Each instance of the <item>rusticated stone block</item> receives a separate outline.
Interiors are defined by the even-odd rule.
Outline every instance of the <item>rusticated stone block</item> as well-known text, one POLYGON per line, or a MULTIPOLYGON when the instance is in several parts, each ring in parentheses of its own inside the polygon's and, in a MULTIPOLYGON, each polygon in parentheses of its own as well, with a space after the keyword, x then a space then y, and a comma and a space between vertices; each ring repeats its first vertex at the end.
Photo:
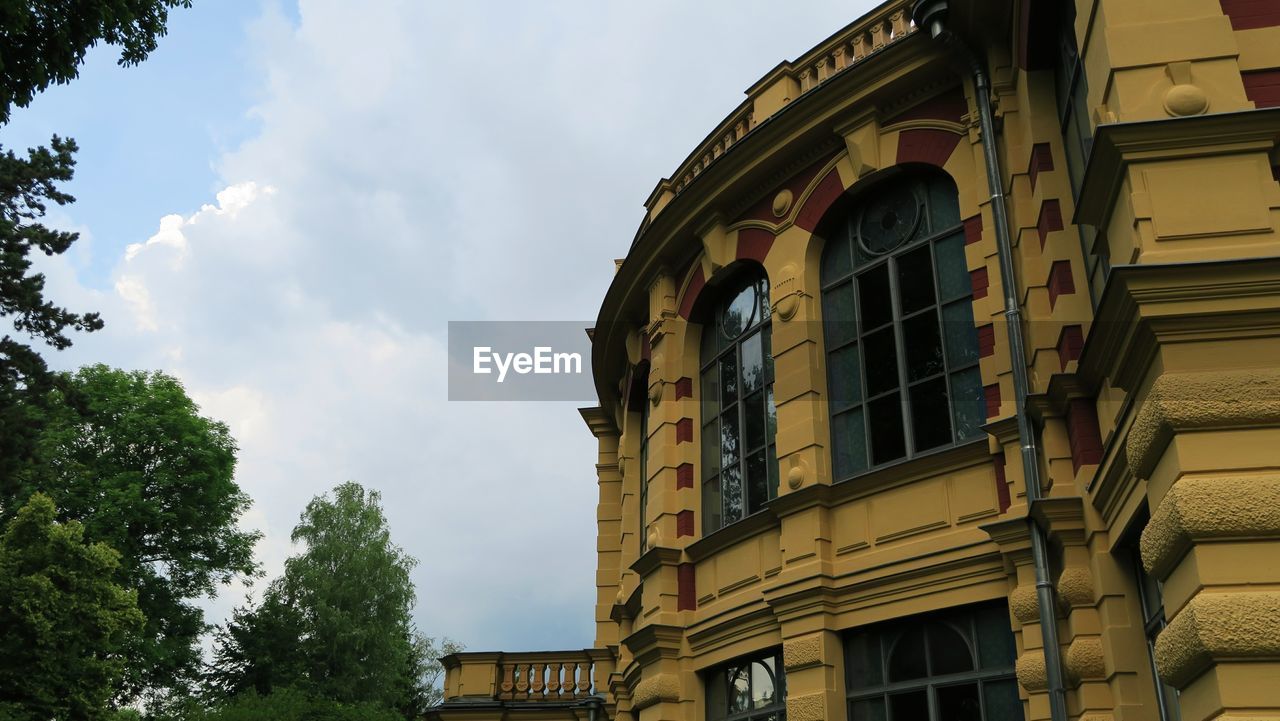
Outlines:
POLYGON ((1156 661, 1162 677, 1177 688, 1183 689, 1218 659, 1254 659, 1280 656, 1280 592, 1246 592, 1234 591, 1221 593, 1202 592, 1196 595, 1172 620, 1157 638, 1155 646, 1156 661))
POLYGON ((1017 658, 1015 665, 1016 676, 1019 682, 1027 691, 1042 691, 1047 689, 1047 674, 1045 658, 1043 652, 1039 650, 1026 652, 1017 658))
POLYGON ((1142 532, 1140 546, 1143 563, 1148 573, 1163 579, 1169 574, 1195 541, 1201 539, 1259 537, 1280 535, 1280 476, 1249 476, 1220 478, 1184 478, 1173 485, 1142 532))
POLYGON ((1064 657, 1064 664, 1067 672, 1072 680, 1077 683, 1084 680, 1090 680, 1101 679, 1105 677, 1105 656, 1101 638, 1094 636, 1082 636, 1074 639, 1069 646, 1064 657))
POLYGON ((675 702, 680 700, 680 688, 678 678, 673 674, 660 674, 640 680, 632 694, 632 709, 638 711, 661 702, 675 702))
POLYGON ((786 718, 790 721, 825 721, 824 704, 824 695, 819 693, 789 697, 786 702, 786 718))
POLYGON ((1093 579, 1089 569, 1082 566, 1074 566, 1064 569, 1058 580, 1057 587, 1060 600, 1071 607, 1079 607, 1092 606, 1094 602, 1094 596, 1093 579))
POLYGON ((1039 615, 1039 605, 1035 587, 1030 585, 1018 585, 1009 595, 1009 606, 1014 616, 1020 623, 1025 624, 1038 621, 1039 615))
POLYGON ((785 641, 783 645, 783 660, 784 668, 788 671, 820 664, 822 660, 821 655, 821 634, 814 634, 785 641))

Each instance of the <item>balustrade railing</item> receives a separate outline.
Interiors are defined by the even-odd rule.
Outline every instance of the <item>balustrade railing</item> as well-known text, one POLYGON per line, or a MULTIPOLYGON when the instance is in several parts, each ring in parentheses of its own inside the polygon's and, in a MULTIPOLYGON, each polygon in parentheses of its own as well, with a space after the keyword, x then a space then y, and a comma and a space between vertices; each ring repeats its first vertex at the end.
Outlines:
POLYGON ((603 695, 614 663, 611 652, 601 649, 575 651, 492 653, 455 653, 441 660, 446 669, 444 700, 446 704, 455 701, 488 699, 498 701, 538 702, 575 701, 603 695))

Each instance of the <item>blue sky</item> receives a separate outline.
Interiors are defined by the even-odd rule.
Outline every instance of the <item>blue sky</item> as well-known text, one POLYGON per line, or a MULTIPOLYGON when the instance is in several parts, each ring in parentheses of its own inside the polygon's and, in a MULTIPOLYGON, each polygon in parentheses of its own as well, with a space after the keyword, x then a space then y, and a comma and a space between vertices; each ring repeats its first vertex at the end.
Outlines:
MULTIPOLYGON (((49 359, 62 368, 92 362, 165 371, 181 378, 204 412, 228 423, 240 446, 237 481, 256 501, 244 524, 265 532, 257 555, 272 576, 291 552, 288 534, 307 499, 349 479, 381 491, 394 538, 417 558, 418 622, 425 632, 456 638, 474 650, 584 648, 593 643, 595 444, 571 403, 448 403, 444 328, 449 320, 591 320, 641 217, 643 199, 740 100, 742 91, 781 60, 800 54, 871 7, 871 3, 817 0, 782 11, 762 0, 694 4, 665 0, 641 4, 561 0, 533 3, 435 3, 418 0, 196 1, 194 9, 175 12, 157 51, 139 68, 118 68, 111 47, 93 50, 78 80, 45 93, 0 131, 0 144, 21 148, 68 134, 82 146, 72 192, 79 202, 52 215, 57 224, 84 232, 84 240, 65 256, 42 262, 51 297, 74 310, 100 310, 108 327, 49 359)), ((219 621, 252 590, 237 583, 206 603, 212 620, 219 621)))

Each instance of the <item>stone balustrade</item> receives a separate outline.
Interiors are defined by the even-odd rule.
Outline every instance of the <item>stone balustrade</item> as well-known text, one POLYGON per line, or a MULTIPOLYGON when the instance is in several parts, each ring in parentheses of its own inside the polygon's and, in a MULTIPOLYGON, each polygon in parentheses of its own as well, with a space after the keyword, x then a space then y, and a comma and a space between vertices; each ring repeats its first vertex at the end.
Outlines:
POLYGON ((610 674, 614 671, 614 659, 609 651, 601 648, 576 651, 494 653, 458 653, 443 657, 442 662, 445 667, 444 703, 483 701, 556 702, 576 701, 604 695, 610 674))

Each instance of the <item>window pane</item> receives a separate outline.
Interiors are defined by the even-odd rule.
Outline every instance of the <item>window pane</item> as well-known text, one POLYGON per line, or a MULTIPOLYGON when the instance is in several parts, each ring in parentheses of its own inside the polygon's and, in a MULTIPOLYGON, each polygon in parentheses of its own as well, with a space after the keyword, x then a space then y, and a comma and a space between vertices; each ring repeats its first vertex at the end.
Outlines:
POLYGON ((974 670, 972 653, 967 641, 954 627, 941 622, 935 622, 928 625, 928 637, 931 668, 931 675, 942 675, 974 670))
POLYGON ((823 319, 827 348, 836 348, 856 337, 856 308, 854 300, 852 281, 823 292, 823 319))
POLYGON ((951 375, 952 411, 957 440, 962 440, 975 437, 982 433, 981 426, 986 422, 986 409, 981 382, 980 371, 976 366, 951 375))
POLYGON ((983 694, 985 702, 986 721, 1023 721, 1023 714, 1022 705, 1019 699, 1015 679, 996 681, 988 681, 983 683, 983 694))
POLYGON ((899 384, 896 344, 892 327, 887 327, 870 335, 862 342, 866 375, 867 393, 872 396, 896 388, 899 384))
POLYGON ((719 347, 717 343, 718 334, 715 329, 715 320, 710 320, 702 326, 700 341, 701 345, 700 356, 700 362, 704 365, 712 360, 718 351, 719 347))
POLYGON ((948 410, 945 378, 937 378, 912 387, 910 394, 913 436, 916 451, 922 451, 948 444, 952 441, 951 427, 948 410))
POLYGON ((726 466, 721 474, 724 511, 723 523, 726 525, 740 520, 743 516, 744 507, 743 502, 743 490, 741 466, 736 463, 732 466, 726 466))
POLYGON ((722 407, 726 408, 737 401, 738 395, 738 382, 736 354, 731 351, 720 359, 720 378, 722 407))
POLYGON ((837 478, 843 478, 866 469, 866 438, 862 409, 857 408, 834 417, 832 427, 835 474, 837 478))
POLYGON ((958 200, 956 188, 949 180, 940 176, 935 176, 928 181, 930 232, 938 232, 960 224, 958 200))
POLYGON ((724 717, 728 711, 727 684, 727 673, 721 672, 709 674, 707 681, 707 698, 708 716, 712 719, 719 719, 724 717))
POLYGON ((943 310, 943 321, 947 353, 947 360, 952 368, 978 361, 977 334, 972 312, 972 302, 966 298, 946 306, 943 310))
POLYGON ((980 664, 982 668, 1009 668, 1013 666, 1016 656, 1015 642, 1007 610, 1001 605, 984 607, 976 612, 977 641, 980 664))
POLYGON ((920 202, 914 191, 915 181, 906 181, 887 186, 880 192, 872 196, 864 205, 858 228, 859 240, 866 249, 876 254, 887 252, 910 240, 916 234, 920 220, 920 202))
POLYGON ((889 323, 892 319, 892 309, 887 264, 883 264, 857 277, 858 293, 858 304, 861 314, 862 330, 868 330, 889 323))
POLYGON ((927 690, 921 689, 914 691, 891 695, 889 699, 891 712, 891 721, 926 721, 930 719, 928 708, 927 690))
POLYGON ((963 685, 939 687, 936 691, 937 711, 938 709, 937 721, 982 721, 982 711, 979 696, 978 684, 972 683, 963 685))
POLYGON ((777 495, 779 484, 779 464, 776 455, 776 445, 770 444, 767 449, 766 458, 767 484, 768 498, 773 500, 777 495))
POLYGON ((850 690, 880 685, 883 681, 883 666, 881 654, 880 633, 876 629, 858 633, 848 639, 846 648, 847 664, 847 683, 850 690))
POLYGON ((766 465, 766 451, 761 449, 748 457, 746 466, 747 470, 748 502, 748 514, 754 514, 763 508, 763 504, 768 498, 768 483, 766 465))
POLYGON ((702 373, 700 390, 701 394, 701 410, 702 414, 701 421, 704 425, 712 421, 719 414, 719 395, 718 368, 714 365, 702 373))
POLYGON ((702 478, 706 479, 718 474, 720 466, 720 432, 718 419, 714 419, 711 423, 703 427, 702 436, 702 478))
POLYGON ((766 424, 765 395, 763 390, 758 390, 750 395, 744 400, 745 440, 743 451, 749 453, 761 448, 766 444, 766 424))
POLYGON ((938 266, 938 281, 942 300, 947 301, 962 297, 971 297, 972 291, 965 255, 963 233, 958 233, 935 243, 935 253, 938 266))
POLYGON ((916 626, 904 629, 889 650, 889 661, 888 678, 889 682, 904 681, 924 677, 928 675, 925 657, 924 634, 920 627, 916 626))
POLYGON ((743 393, 748 394, 764 385, 764 365, 761 334, 757 332, 744 340, 741 347, 742 363, 742 373, 743 393))
POLYGON ((821 281, 824 285, 848 276, 852 271, 850 239, 846 233, 840 233, 835 237, 829 239, 824 247, 821 263, 821 281))
POLYGON ((925 244, 915 250, 900 256, 897 261, 898 287, 902 313, 908 314, 934 304, 935 300, 932 264, 929 246, 925 244))
POLYGON ((897 392, 873 401, 868 405, 871 430, 872 459, 874 464, 880 464, 900 458, 905 454, 903 431, 901 400, 897 392))
POLYGON ((779 702, 774 659, 770 657, 760 661, 756 661, 751 664, 751 670, 752 702, 753 708, 763 708, 779 702))
POLYGON ((702 503, 703 523, 704 534, 712 532, 722 527, 723 523, 722 512, 722 501, 719 478, 713 478, 703 483, 702 503))
POLYGON ((751 708, 749 666, 731 667, 728 671, 729 701, 729 713, 745 712, 751 708))
MULTIPOLYGON (((732 409, 720 418, 720 441, 719 445, 721 462, 720 466, 723 471, 737 466, 741 457, 740 436, 736 409, 732 409)), ((728 494, 728 486, 724 489, 728 494)))
POLYGON ((830 402, 834 410, 841 410, 861 401, 862 395, 861 382, 861 373, 858 344, 853 344, 829 354, 830 402))
POLYGON ((887 721, 885 704, 883 696, 853 701, 850 707, 850 721, 887 721))
POLYGON ((902 328, 907 364, 908 381, 914 381, 943 372, 942 342, 939 329, 936 311, 931 310, 903 321, 902 328))
POLYGON ((771 331, 770 327, 766 326, 760 332, 762 340, 762 350, 765 369, 765 380, 766 384, 771 384, 774 379, 774 360, 772 355, 771 338, 771 331))
POLYGON ((767 321, 771 316, 771 303, 769 291, 769 286, 767 277, 762 277, 758 282, 758 294, 760 305, 756 318, 758 322, 767 321))
POLYGON ((757 289, 754 283, 744 288, 725 306, 721 318, 721 329, 724 341, 735 341, 743 331, 755 322, 758 305, 757 289))
POLYGON ((766 425, 767 441, 771 444, 775 441, 777 426, 777 414, 772 385, 766 389, 766 425))

